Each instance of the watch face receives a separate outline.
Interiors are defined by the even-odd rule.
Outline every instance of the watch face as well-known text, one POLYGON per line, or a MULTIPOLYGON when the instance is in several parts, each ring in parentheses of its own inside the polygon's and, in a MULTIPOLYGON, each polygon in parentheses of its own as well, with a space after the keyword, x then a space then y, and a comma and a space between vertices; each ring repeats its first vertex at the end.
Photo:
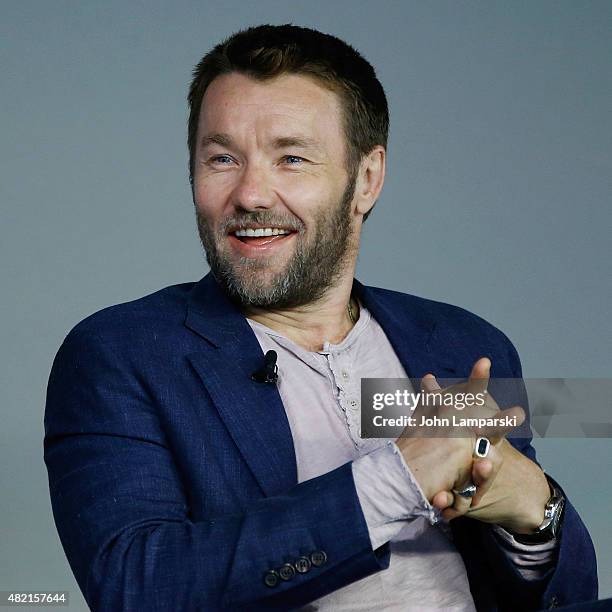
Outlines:
POLYGON ((560 530, 561 519, 564 507, 565 501, 564 497, 560 497, 558 503, 551 513, 553 514, 550 529, 552 537, 556 537, 560 530))

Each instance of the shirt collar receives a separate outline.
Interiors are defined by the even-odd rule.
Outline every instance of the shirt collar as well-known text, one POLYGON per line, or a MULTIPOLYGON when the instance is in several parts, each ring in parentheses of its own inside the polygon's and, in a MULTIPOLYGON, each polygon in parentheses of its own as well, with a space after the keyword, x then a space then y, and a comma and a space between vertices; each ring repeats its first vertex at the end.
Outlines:
POLYGON ((323 349, 319 351, 308 351, 296 343, 279 332, 251 319, 247 319, 248 323, 254 331, 258 330, 275 339, 277 343, 304 360, 305 355, 327 355, 331 353, 336 353, 344 351, 356 343, 359 338, 367 328, 371 321, 371 315, 368 309, 359 302, 359 319, 343 340, 337 344, 333 344, 327 341, 324 342, 323 349))

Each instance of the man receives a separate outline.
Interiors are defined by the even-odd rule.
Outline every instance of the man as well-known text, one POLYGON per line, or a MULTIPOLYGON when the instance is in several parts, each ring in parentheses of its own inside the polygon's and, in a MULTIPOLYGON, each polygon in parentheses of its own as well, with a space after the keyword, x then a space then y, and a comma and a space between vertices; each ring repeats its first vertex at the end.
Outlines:
MULTIPOLYGON (((519 356, 504 335, 477 317, 454 307, 362 285, 353 279, 361 229, 383 187, 388 119, 386 98, 372 68, 356 51, 334 37, 294 26, 261 26, 236 34, 207 54, 197 67, 190 91, 189 146, 192 187, 199 232, 212 272, 198 283, 172 286, 134 302, 106 309, 81 322, 67 337, 56 358, 48 388, 45 448, 55 520, 71 567, 91 608, 105 610, 307 609, 318 610, 536 609, 596 597, 595 559, 588 533, 558 485, 538 468, 528 437, 504 438, 510 428, 498 427, 437 440, 420 431, 393 441, 361 439, 358 431, 359 381, 363 377, 420 378, 425 391, 441 389, 437 376, 468 379, 448 392, 485 389, 489 378, 521 378, 519 356), (486 446, 475 455, 477 433, 486 446)), ((521 421, 526 403, 520 386, 504 413, 521 421)), ((499 409, 488 399, 487 415, 499 409)))

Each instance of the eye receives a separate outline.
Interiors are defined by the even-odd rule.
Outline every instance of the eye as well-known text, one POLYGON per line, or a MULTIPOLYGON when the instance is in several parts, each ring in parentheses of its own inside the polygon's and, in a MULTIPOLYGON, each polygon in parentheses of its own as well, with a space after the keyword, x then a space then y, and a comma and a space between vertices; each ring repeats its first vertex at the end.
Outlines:
POLYGON ((305 159, 298 156, 292 155, 288 155, 283 158, 288 164, 289 165, 296 165, 306 160, 305 159))
POLYGON ((213 156, 210 160, 210 162, 215 163, 222 165, 227 165, 233 161, 231 157, 227 155, 216 155, 218 156, 213 156))

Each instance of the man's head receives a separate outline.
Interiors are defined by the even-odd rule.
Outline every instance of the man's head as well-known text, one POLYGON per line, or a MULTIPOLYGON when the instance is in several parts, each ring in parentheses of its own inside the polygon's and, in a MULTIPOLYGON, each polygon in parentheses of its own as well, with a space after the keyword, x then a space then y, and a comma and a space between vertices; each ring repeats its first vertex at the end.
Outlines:
POLYGON ((239 301, 246 305, 293 306, 318 299, 346 268, 349 253, 356 258, 355 218, 366 218, 382 186, 389 115, 384 92, 372 68, 358 53, 339 39, 312 30, 291 26, 259 26, 234 35, 205 56, 196 68, 189 95, 190 108, 189 127, 190 172, 199 230, 213 273, 239 301), (246 228, 268 234, 272 228, 274 236, 242 236, 246 228))
POLYGON ((379 145, 386 149, 389 125, 388 106, 384 90, 377 78, 373 67, 352 47, 338 38, 312 29, 289 25, 274 26, 262 25, 235 33, 210 51, 196 66, 188 97, 190 111, 188 123, 188 145, 190 157, 189 172, 193 181, 195 150, 201 104, 207 89, 213 80, 221 75, 236 72, 261 80, 269 79, 286 73, 308 75, 317 79, 320 84, 336 92, 340 98, 347 148, 347 171, 356 166, 363 156, 379 145))

